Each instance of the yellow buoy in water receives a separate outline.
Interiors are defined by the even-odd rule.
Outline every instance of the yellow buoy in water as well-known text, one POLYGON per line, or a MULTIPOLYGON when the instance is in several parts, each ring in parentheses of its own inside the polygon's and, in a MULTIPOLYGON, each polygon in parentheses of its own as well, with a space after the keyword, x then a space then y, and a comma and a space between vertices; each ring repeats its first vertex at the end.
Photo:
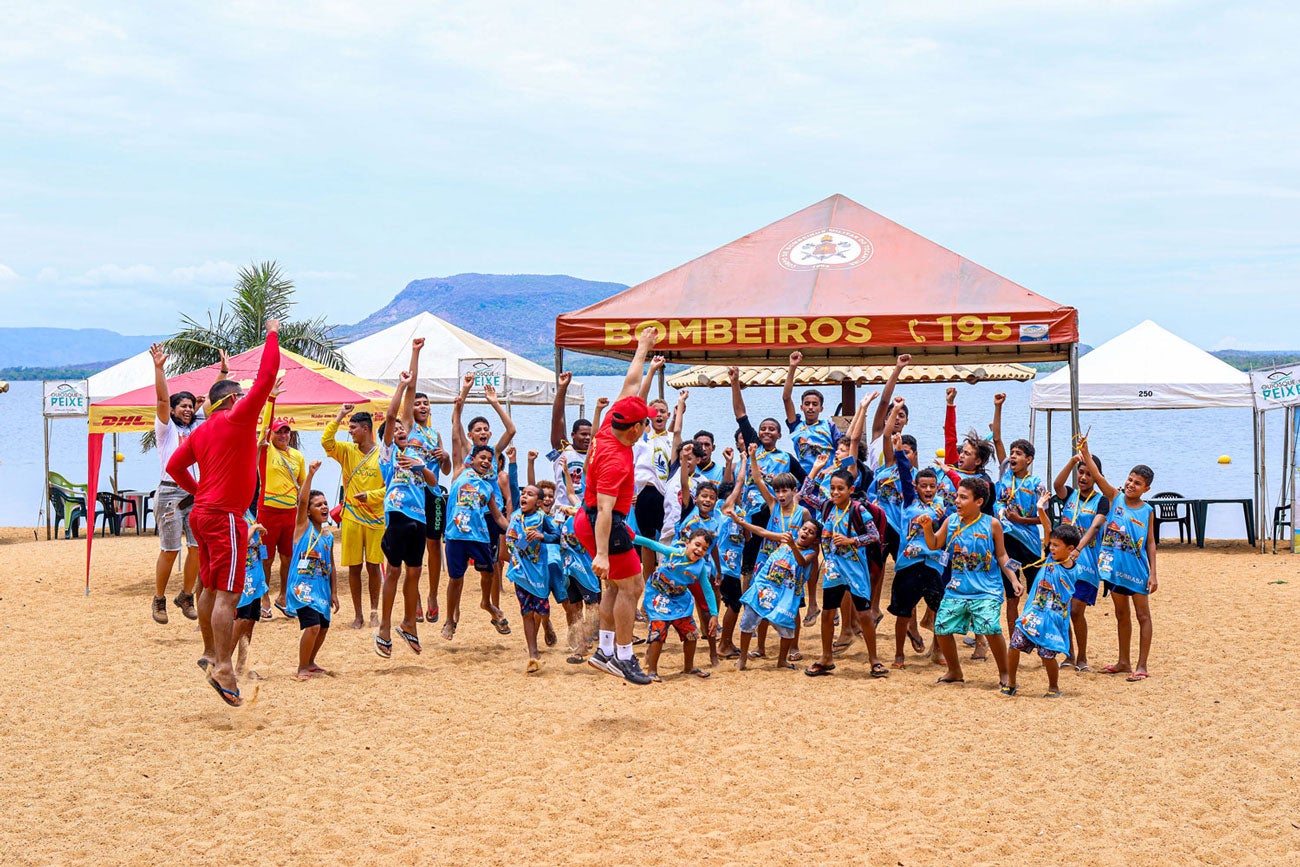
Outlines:
POLYGON ((1231 458, 1227 455, 1221 455, 1218 459, 1218 463, 1222 465, 1226 465, 1231 463, 1231 458))
POLYGON ((115 455, 115 461, 120 463, 125 461, 125 455, 118 451, 115 455))
POLYGON ((944 459, 946 456, 946 450, 943 448, 941 448, 936 450, 935 454, 936 458, 940 459, 944 459))

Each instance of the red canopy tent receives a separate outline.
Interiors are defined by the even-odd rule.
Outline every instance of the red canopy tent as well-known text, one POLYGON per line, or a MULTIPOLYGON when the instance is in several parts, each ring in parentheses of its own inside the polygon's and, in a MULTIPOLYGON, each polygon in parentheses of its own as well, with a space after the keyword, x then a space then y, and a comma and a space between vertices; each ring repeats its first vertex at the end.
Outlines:
MULTIPOLYGON (((342 404, 352 404, 363 410, 374 401, 373 414, 377 423, 381 421, 393 392, 393 388, 333 369, 281 348, 279 374, 283 380, 281 393, 276 400, 275 415, 292 418, 295 430, 323 430, 342 404)), ((153 385, 91 404, 89 418, 87 502, 89 510, 96 500, 104 434, 152 430, 156 411, 156 393, 153 385)), ((206 395, 219 374, 220 364, 214 364, 167 380, 170 393, 189 391, 197 395, 206 395)), ((263 347, 259 346, 228 359, 229 378, 237 381, 245 388, 251 387, 261 361, 263 347)), ((88 595, 94 531, 94 521, 88 522, 86 562, 86 591, 88 595)))
POLYGON ((1043 297, 944 248, 841 195, 834 195, 697 259, 591 306, 556 317, 557 362, 565 349, 615 357, 632 357, 638 332, 650 325, 661 335, 655 351, 673 361, 698 364, 771 363, 799 348, 809 360, 891 358, 902 353, 926 356, 926 363, 958 363, 1068 360, 1078 338, 1076 310, 1043 297))

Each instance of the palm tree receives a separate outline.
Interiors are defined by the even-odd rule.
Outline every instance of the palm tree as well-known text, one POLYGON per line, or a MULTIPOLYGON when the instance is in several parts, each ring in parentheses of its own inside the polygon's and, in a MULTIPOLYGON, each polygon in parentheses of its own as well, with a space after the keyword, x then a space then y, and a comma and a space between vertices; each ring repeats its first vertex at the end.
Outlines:
POLYGON ((272 318, 281 320, 279 341, 282 348, 338 370, 347 371, 347 363, 338 350, 339 342, 331 336, 334 326, 327 325, 324 317, 294 322, 289 319, 295 288, 293 282, 284 276, 276 261, 248 265, 240 271, 229 310, 224 303, 214 316, 210 310, 206 315, 206 324, 183 313, 181 330, 162 343, 170 357, 169 374, 174 375, 218 363, 221 351, 232 356, 261 345, 265 340, 265 322, 272 318))
MULTIPOLYGON (((325 317, 296 321, 289 320, 295 288, 293 282, 285 277, 275 260, 250 265, 241 269, 228 310, 224 303, 215 314, 208 310, 205 324, 187 314, 181 314, 182 329, 161 343, 169 356, 168 374, 173 376, 218 363, 222 351, 231 357, 265 343, 265 322, 272 318, 281 320, 279 342, 281 347, 309 359, 346 372, 348 364, 339 351, 339 341, 332 336, 333 326, 326 324, 325 317)), ((142 438, 142 451, 154 448, 154 431, 147 431, 142 438)))

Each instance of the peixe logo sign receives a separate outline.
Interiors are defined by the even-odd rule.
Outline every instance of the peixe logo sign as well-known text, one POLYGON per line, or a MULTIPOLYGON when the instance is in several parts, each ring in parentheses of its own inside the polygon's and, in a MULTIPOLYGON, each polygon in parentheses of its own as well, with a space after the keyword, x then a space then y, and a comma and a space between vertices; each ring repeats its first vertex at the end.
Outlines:
POLYGON ((44 381, 43 386, 43 416, 48 417, 86 417, 89 413, 88 385, 86 380, 44 381))
POLYGON ((1288 365, 1269 369, 1250 371, 1255 406, 1260 409, 1267 409, 1300 405, 1300 365, 1288 365))
POLYGON ((470 391, 470 395, 484 396, 486 386, 491 386, 499 397, 506 397, 508 380, 506 375, 507 363, 505 358, 463 358, 458 360, 458 374, 462 381, 466 375, 474 375, 470 391))

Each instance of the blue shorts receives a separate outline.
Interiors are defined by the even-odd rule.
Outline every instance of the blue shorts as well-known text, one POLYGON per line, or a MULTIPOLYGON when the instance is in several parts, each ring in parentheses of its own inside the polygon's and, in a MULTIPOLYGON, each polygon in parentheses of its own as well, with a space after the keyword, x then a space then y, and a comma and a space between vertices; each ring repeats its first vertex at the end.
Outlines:
POLYGON ((470 560, 474 560, 476 572, 484 573, 492 573, 495 561, 490 544, 483 542, 453 539, 445 540, 445 557, 448 576, 453 580, 463 579, 470 560))
POLYGON ((1088 606, 1094 606, 1096 602, 1098 591, 1097 587, 1084 580, 1076 580, 1072 599, 1081 601, 1088 606))
POLYGON ((522 588, 519 584, 515 584, 516 596, 521 608, 521 615, 535 614, 539 616, 548 616, 550 612, 550 607, 548 599, 535 596, 522 588))

